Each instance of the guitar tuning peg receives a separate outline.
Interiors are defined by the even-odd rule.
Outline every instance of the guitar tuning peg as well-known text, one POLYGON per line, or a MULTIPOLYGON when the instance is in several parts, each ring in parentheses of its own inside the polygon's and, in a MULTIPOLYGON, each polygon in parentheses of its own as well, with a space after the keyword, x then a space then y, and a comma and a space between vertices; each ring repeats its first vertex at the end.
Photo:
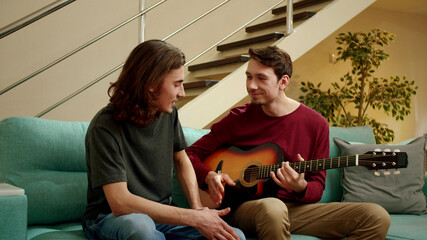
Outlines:
POLYGON ((390 175, 390 171, 386 170, 384 173, 384 176, 389 176, 390 175))
POLYGON ((381 175, 379 171, 376 170, 374 173, 374 175, 378 177, 379 176, 381 175))
POLYGON ((400 170, 396 169, 394 172, 394 175, 399 175, 400 174, 400 170))
POLYGON ((384 149, 384 152, 391 152, 391 150, 389 149, 384 149))
POLYGON ((396 149, 394 150, 392 151, 394 152, 400 152, 400 149, 396 149))

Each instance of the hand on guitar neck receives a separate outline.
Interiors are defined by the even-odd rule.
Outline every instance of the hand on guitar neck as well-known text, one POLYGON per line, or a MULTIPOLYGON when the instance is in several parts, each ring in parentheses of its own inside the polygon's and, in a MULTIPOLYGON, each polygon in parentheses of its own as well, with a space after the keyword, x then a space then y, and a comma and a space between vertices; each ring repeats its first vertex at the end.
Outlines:
MULTIPOLYGON (((270 175, 276 184, 283 188, 292 190, 297 193, 301 193, 304 192, 307 186, 307 182, 304 177, 304 173, 298 173, 290 166, 289 162, 282 162, 280 168, 278 168, 276 173, 275 174, 272 170, 270 174, 270 175)), ((304 160, 299 153, 297 156, 298 161, 304 161, 304 160)))

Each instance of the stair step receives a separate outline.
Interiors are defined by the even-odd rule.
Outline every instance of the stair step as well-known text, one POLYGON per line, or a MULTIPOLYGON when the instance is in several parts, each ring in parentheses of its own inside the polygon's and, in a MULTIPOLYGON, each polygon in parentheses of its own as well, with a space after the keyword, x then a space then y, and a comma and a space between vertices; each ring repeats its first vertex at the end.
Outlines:
POLYGON ((249 56, 247 55, 239 55, 241 56, 234 57, 218 60, 213 61, 199 64, 189 66, 188 69, 190 71, 194 71, 209 68, 223 65, 235 63, 246 62, 249 60, 249 56))
MULTIPOLYGON (((295 10, 311 6, 325 2, 331 0, 302 0, 304 1, 297 2, 293 4, 293 9, 295 10)), ((283 7, 276 8, 272 10, 272 14, 278 14, 285 13, 287 8, 287 6, 283 6, 283 7)))
POLYGON ((276 40, 281 38, 285 36, 285 34, 284 33, 276 32, 274 33, 272 33, 260 36, 234 42, 217 46, 217 50, 219 51, 223 51, 248 45, 261 42, 272 40, 276 40))
POLYGON ((214 85, 220 81, 217 80, 202 80, 200 81, 184 83, 184 89, 201 88, 206 87, 210 87, 214 85))
MULTIPOLYGON (((250 26, 246 28, 246 32, 253 32, 264 29, 277 26, 286 24, 286 17, 282 17, 277 19, 262 23, 256 25, 250 26)), ((315 15, 316 13, 317 12, 306 11, 304 12, 303 12, 293 15, 293 21, 299 21, 307 19, 315 15)))

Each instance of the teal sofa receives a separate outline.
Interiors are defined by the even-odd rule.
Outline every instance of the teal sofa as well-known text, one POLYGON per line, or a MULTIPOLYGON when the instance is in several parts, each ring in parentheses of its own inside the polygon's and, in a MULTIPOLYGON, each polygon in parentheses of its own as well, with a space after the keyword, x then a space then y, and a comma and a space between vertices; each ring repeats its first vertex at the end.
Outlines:
MULTIPOLYGON (((79 220, 85 211, 87 182, 85 159, 84 137, 88 126, 88 122, 72 122, 48 120, 29 117, 12 117, 0 121, 0 181, 21 188, 26 192, 22 195, 14 195, 2 194, 0 189, 0 239, 10 240, 77 239, 86 239, 79 220)), ((392 214, 392 224, 386 239, 427 239, 427 215, 404 215, 392 214)), ((374 143, 372 131, 369 127, 360 127, 347 129, 330 127, 331 157, 338 155, 338 150, 332 141, 332 137, 338 137, 348 141, 354 141, 366 143, 374 143)), ((335 169, 327 171, 326 189, 322 198, 321 202, 340 201, 342 196, 341 177, 341 169, 335 169)), ((184 132, 189 145, 205 134, 209 130, 198 130, 184 127, 184 132)), ((178 184, 174 184, 173 200, 182 207, 188 206, 178 184)), ((313 237, 293 235, 291 239, 318 239, 313 237)), ((427 190, 425 185, 423 194, 427 195, 427 190)))

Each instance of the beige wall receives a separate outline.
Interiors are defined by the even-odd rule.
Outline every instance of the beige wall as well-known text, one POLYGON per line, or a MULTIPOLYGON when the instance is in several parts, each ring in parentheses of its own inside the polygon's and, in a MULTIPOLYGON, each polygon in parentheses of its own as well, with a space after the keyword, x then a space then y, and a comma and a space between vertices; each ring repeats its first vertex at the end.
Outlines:
POLYGON ((384 62, 376 72, 375 76, 380 77, 388 78, 395 75, 402 76, 406 75, 408 80, 414 80, 418 86, 417 96, 413 97, 412 112, 404 121, 395 121, 391 116, 387 116, 380 111, 370 111, 369 115, 386 124, 395 131, 396 136, 395 143, 399 142, 406 139, 421 136, 427 133, 427 82, 425 79, 427 72, 426 64, 427 48, 426 44, 427 40, 427 30, 424 24, 427 20, 426 16, 411 14, 407 14, 391 11, 386 11, 371 7, 345 25, 310 51, 297 60, 294 64, 294 75, 292 80, 292 84, 287 91, 287 95, 298 99, 299 94, 300 82, 303 81, 322 82, 322 86, 326 88, 330 82, 340 81, 338 79, 350 70, 351 66, 347 63, 343 63, 335 64, 329 63, 329 54, 336 54, 336 47, 335 38, 339 32, 358 31, 362 31, 366 32, 374 28, 379 28, 390 32, 396 35, 395 41, 390 44, 385 50, 390 54, 389 59, 384 62))
MULTIPOLYGON (((96 37, 137 13, 139 2, 135 0, 126 2, 123 6, 122 1, 110 0, 93 0, 89 1, 76 1, 20 30, 0 40, 0 90, 52 62, 96 37)), ((113 33, 107 38, 103 39, 12 90, 0 96, 0 119, 11 116, 34 116, 95 79, 117 65, 123 62, 129 52, 138 42, 137 29, 138 23, 134 22, 113 33)), ((106 87, 110 81, 114 81, 114 76, 97 84, 96 87, 47 114, 44 118, 63 120, 89 120, 97 109, 106 104, 108 99, 106 95, 106 87)), ((0 24, 2 27, 19 18, 48 4, 48 1, 5 0, 1 1, 0 14, 2 16, 0 24)))
MULTIPOLYGON (((139 0, 126 1, 106 0, 93 0, 89 1, 76 1, 63 9, 15 33, 0 40, 0 89, 24 77, 115 26, 138 12, 139 0)), ((11 116, 33 116, 60 100, 124 61, 131 50, 139 41, 138 33, 139 23, 135 21, 125 27, 79 53, 13 90, 0 96, 0 119, 11 116)), ((380 118, 396 131, 396 141, 418 136, 427 133, 426 99, 427 83, 423 78, 426 74, 425 64, 427 32, 423 25, 426 21, 426 17, 370 8, 337 31, 367 31, 376 26, 397 34, 396 40, 388 49, 391 58, 378 69, 378 76, 403 75, 417 82, 419 89, 413 103, 413 113, 402 123, 380 115, 375 117, 380 118)), ((189 59, 258 14, 261 9, 265 9, 277 2, 272 0, 232 0, 223 7, 168 41, 182 49, 189 59), (214 22, 214 27, 205 27, 210 22, 214 22)), ((223 1, 217 0, 171 0, 146 15, 146 39, 163 38, 201 14, 223 1)), ((338 80, 349 68, 344 65, 333 65, 328 62, 329 54, 335 51, 335 33, 295 62, 295 74, 287 93, 291 97, 298 98, 300 81, 319 81, 338 80)), ((43 117, 60 120, 89 121, 99 108, 108 102, 106 91, 110 83, 117 78, 117 72, 43 117)), ((0 5, 0 28, 20 17, 54 1, 1 0, 0 5)), ((153 5, 158 0, 147 0, 147 6, 153 5)))
MULTIPOLYGON (((74 2, 62 9, 0 40, 0 89, 3 89, 93 39, 136 14, 139 8, 139 0, 118 1, 114 0, 88 0, 74 2)), ((136 20, 50 69, 38 75, 29 81, 0 96, 0 119, 12 116, 34 116, 86 85, 111 69, 123 63, 130 52, 139 42, 139 21, 136 20)), ((257 15, 259 11, 272 5, 277 0, 228 0, 225 5, 166 41, 182 49, 188 59, 190 59, 227 35, 245 22, 257 15)), ((149 12, 146 17, 146 39, 162 39, 225 0, 168 0, 163 4, 149 12)), ((94 114, 108 102, 107 90, 109 83, 116 80, 118 71, 98 83, 83 93, 43 116, 49 119, 79 121, 90 121, 94 114)), ((54 1, 1 0, 0 5, 0 28, 54 1)), ((160 0, 147 0, 147 8, 153 5, 160 0)))

